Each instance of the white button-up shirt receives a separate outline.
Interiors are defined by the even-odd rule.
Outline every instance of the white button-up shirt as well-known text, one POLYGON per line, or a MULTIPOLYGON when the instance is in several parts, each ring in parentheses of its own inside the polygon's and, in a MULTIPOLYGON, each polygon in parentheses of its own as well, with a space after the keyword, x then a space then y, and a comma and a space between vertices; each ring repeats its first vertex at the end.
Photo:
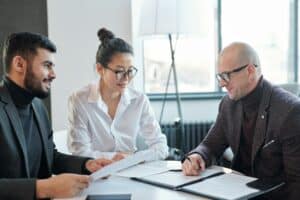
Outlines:
POLYGON ((97 158, 101 157, 108 158, 112 158, 116 152, 133 152, 137 151, 136 140, 139 133, 149 148, 145 151, 153 151, 153 157, 146 160, 154 160, 167 158, 168 152, 168 148, 165 135, 161 133, 160 127, 156 119, 147 96, 131 88, 126 88, 120 99, 115 115, 113 120, 109 115, 107 106, 102 99, 99 90, 99 82, 94 82, 72 94, 69 99, 69 113, 68 148, 72 154, 97 158))

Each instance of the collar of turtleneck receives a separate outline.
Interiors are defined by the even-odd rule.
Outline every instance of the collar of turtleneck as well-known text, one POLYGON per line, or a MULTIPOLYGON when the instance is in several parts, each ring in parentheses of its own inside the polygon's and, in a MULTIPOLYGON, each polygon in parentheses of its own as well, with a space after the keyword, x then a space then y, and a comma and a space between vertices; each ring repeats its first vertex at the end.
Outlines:
POLYGON ((241 99, 243 107, 245 112, 250 111, 250 112, 254 110, 258 110, 259 105, 263 91, 263 80, 262 82, 263 77, 261 77, 255 89, 246 96, 245 97, 241 99))
POLYGON ((34 97, 32 94, 23 88, 22 88, 19 86, 14 82, 7 77, 4 78, 4 83, 6 87, 7 87, 10 94, 15 105, 18 106, 26 106, 31 103, 34 97))

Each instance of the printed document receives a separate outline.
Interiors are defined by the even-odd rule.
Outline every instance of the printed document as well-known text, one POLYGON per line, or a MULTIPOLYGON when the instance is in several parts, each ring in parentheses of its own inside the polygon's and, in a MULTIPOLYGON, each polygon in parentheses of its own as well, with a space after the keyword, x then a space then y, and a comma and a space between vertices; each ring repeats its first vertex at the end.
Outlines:
POLYGON ((256 178, 245 176, 238 175, 233 173, 230 173, 212 178, 207 180, 183 187, 183 191, 189 192, 219 199, 238 199, 248 197, 256 196, 258 192, 261 192, 257 189, 248 187, 247 183, 257 180, 256 178))
POLYGON ((106 166, 95 172, 90 175, 91 180, 94 181, 98 179, 106 177, 119 171, 146 161, 149 157, 153 156, 153 152, 151 151, 140 151, 125 158, 119 161, 118 161, 106 166))
POLYGON ((181 163, 177 161, 151 161, 153 162, 148 162, 136 165, 129 168, 127 168, 116 173, 115 175, 125 177, 131 178, 134 177, 143 177, 160 173, 165 172, 171 170, 181 170, 181 163))

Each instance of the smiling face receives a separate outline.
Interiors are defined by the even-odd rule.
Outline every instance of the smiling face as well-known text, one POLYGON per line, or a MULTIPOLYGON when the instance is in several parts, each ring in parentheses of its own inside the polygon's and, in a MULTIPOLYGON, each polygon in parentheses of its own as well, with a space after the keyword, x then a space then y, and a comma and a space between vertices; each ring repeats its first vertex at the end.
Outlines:
POLYGON ((119 79, 116 77, 118 77, 118 73, 130 70, 133 68, 133 57, 131 54, 127 53, 117 53, 112 56, 110 61, 107 66, 108 67, 105 67, 98 63, 97 66, 97 70, 101 77, 101 85, 103 86, 111 92, 116 92, 123 93, 126 88, 130 82, 131 81, 130 76, 126 75, 119 79))
MULTIPOLYGON (((229 81, 221 80, 219 82, 220 86, 226 88, 229 98, 233 100, 238 100, 247 95, 248 91, 247 90, 249 82, 248 71, 248 67, 250 66, 248 66, 243 69, 237 72, 233 73, 231 73, 229 77, 230 77, 229 81)), ((225 58, 220 58, 220 60, 218 68, 218 73, 225 73, 231 71, 240 67, 241 66, 240 64, 231 62, 225 58)), ((245 63, 241 65, 246 65, 248 63, 245 63)))
POLYGON ((44 98, 48 96, 50 92, 51 83, 56 77, 55 73, 53 69, 54 65, 54 54, 49 51, 45 49, 39 48, 37 50, 37 54, 32 56, 32 60, 27 62, 27 66, 24 79, 24 88, 29 91, 35 96, 40 98, 44 98))
POLYGON ((223 79, 219 77, 219 86, 226 88, 229 98, 233 100, 238 100, 244 97, 249 94, 253 90, 254 90, 259 80, 260 76, 259 61, 257 56, 254 50, 249 46, 243 43, 234 43, 230 45, 222 51, 220 56, 218 65, 217 74, 222 75, 226 74, 228 79, 227 81, 223 75, 223 79))

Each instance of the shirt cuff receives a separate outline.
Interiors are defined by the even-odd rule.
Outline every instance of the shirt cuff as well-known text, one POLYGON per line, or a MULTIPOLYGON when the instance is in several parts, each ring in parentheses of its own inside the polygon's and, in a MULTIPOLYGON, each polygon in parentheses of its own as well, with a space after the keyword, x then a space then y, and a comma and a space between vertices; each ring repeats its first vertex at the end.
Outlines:
POLYGON ((92 173, 86 168, 86 164, 88 160, 95 160, 92 158, 87 158, 83 163, 81 169, 82 174, 90 175, 92 173))

